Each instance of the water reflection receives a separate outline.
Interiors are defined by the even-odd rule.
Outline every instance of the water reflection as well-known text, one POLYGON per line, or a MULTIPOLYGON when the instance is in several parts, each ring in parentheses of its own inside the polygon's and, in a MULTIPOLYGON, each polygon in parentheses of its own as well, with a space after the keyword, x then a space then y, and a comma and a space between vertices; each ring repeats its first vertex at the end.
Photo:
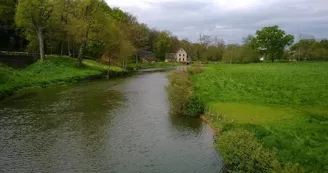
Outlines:
POLYGON ((222 166, 221 161, 217 153, 213 148, 213 139, 210 130, 198 119, 188 119, 169 115, 169 109, 165 87, 167 82, 166 73, 160 72, 158 73, 149 73, 113 81, 103 81, 84 83, 73 86, 61 86, 43 89, 38 91, 34 90, 12 97, 1 103, 0 108, 0 172, 177 172, 218 172, 222 166))
POLYGON ((203 127, 203 125, 201 121, 197 118, 191 118, 181 117, 174 115, 170 115, 168 116, 169 120, 175 129, 176 128, 177 130, 186 131, 193 131, 193 133, 198 133, 202 131, 203 127))

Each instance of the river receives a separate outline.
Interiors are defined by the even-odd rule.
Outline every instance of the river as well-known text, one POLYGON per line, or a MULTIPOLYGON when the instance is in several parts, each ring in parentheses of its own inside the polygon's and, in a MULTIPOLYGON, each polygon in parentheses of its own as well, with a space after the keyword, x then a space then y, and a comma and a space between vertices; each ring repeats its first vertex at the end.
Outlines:
POLYGON ((130 77, 113 80, 105 80, 77 83, 79 84, 53 86, 42 89, 31 89, 17 94, 8 98, 0 103, 0 172, 80 172, 145 173, 149 172, 160 173, 189 173, 195 172, 219 173, 223 165, 222 160, 214 148, 214 143, 211 129, 204 123, 198 119, 186 119, 169 115, 169 107, 165 87, 167 83, 167 72, 155 72, 135 75, 130 77))

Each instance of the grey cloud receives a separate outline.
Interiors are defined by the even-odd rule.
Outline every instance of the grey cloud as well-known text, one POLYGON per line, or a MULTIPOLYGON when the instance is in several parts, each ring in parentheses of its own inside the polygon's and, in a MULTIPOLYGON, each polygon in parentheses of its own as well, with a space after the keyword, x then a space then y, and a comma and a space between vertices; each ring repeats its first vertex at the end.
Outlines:
POLYGON ((287 32, 295 35, 304 34, 314 35, 317 38, 324 38, 328 37, 328 0, 274 0, 264 1, 258 6, 251 7, 247 9, 237 10, 230 10, 221 9, 212 2, 198 1, 186 1, 182 0, 177 2, 157 2, 151 3, 150 8, 143 10, 136 7, 125 7, 129 12, 137 15, 140 20, 152 27, 165 30, 169 30, 180 38, 187 38, 195 42, 201 33, 220 37, 230 43, 240 42, 241 38, 249 34, 254 34, 256 30, 269 25, 278 25, 287 32), (223 27, 216 27, 218 26, 225 26, 223 27))

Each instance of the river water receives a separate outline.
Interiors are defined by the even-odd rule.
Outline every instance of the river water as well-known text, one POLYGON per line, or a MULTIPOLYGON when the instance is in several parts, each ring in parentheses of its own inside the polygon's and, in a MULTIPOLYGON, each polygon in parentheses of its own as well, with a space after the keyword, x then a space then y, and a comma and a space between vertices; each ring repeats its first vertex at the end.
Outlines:
POLYGON ((183 173, 200 172, 213 173, 220 172, 223 165, 222 161, 215 149, 211 129, 198 119, 185 119, 169 115, 169 108, 165 86, 167 82, 167 72, 156 72, 136 75, 122 79, 87 82, 65 86, 54 86, 43 89, 34 89, 23 92, 11 97, 0 103, 0 172, 92 172, 145 173, 149 172, 160 173, 170 172, 183 173))

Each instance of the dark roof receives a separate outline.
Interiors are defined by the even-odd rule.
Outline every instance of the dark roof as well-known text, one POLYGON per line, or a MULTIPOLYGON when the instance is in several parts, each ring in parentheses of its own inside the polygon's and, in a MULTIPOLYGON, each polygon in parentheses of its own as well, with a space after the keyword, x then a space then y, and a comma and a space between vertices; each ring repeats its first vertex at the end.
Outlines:
POLYGON ((147 57, 154 57, 155 56, 153 52, 149 51, 140 51, 139 50, 138 55, 140 58, 147 57))
POLYGON ((165 55, 165 59, 175 59, 176 57, 175 58, 176 54, 177 53, 166 53, 165 55))

